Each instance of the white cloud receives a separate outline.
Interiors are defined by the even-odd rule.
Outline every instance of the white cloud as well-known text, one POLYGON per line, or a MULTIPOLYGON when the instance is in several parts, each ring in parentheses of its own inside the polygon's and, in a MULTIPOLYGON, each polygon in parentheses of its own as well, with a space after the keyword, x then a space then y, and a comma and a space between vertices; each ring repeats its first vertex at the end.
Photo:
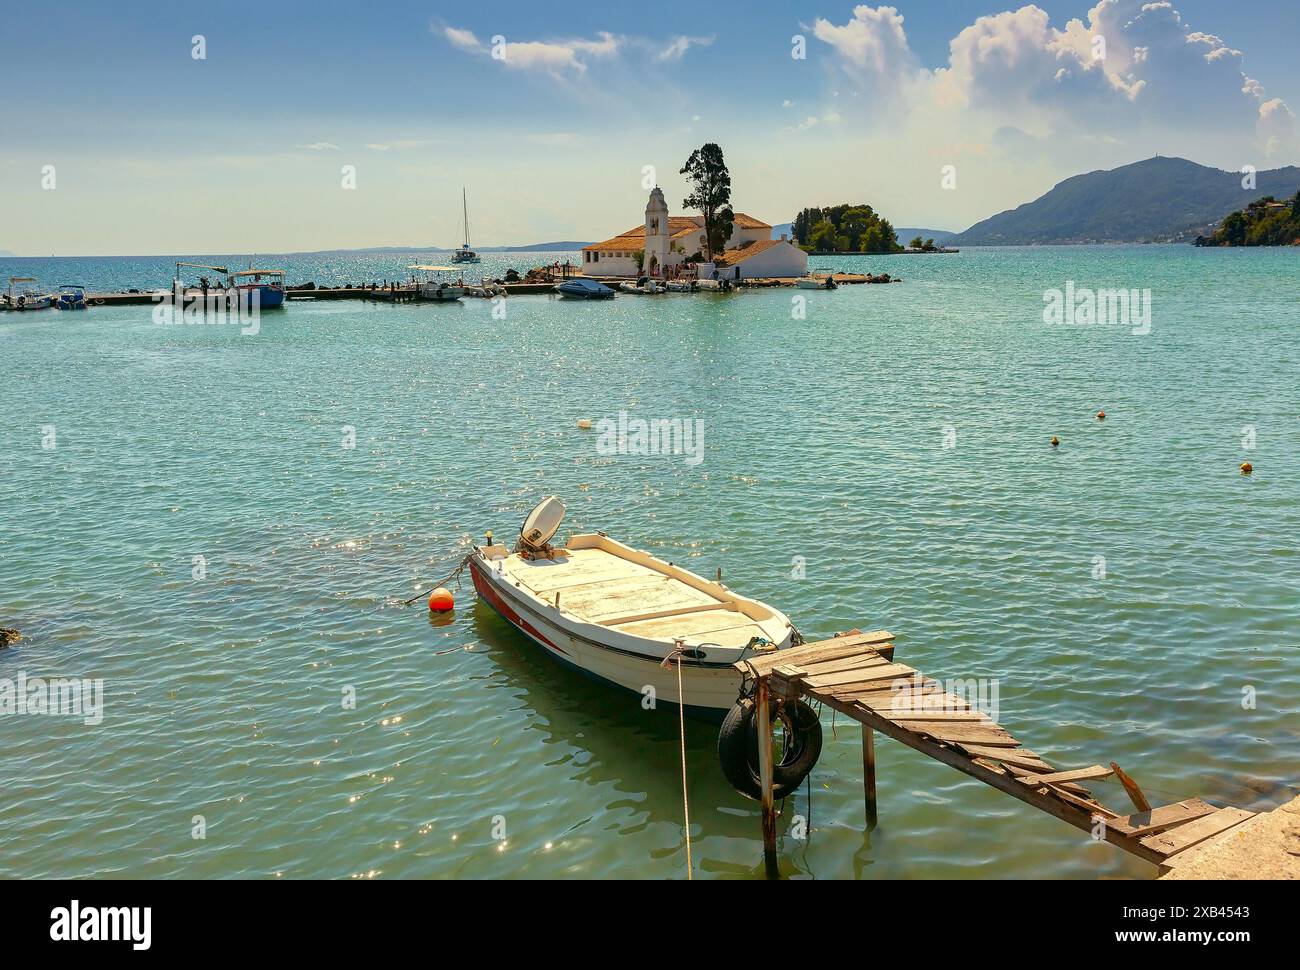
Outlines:
POLYGON ((851 99, 870 106, 862 115, 880 119, 883 105, 892 120, 911 111, 910 123, 961 127, 987 141, 991 133, 1011 126, 1034 139, 1057 138, 1102 142, 1176 133, 1180 143, 1240 140, 1242 150, 1282 151, 1294 142, 1294 115, 1283 101, 1267 101, 1262 83, 1243 74, 1243 53, 1217 36, 1189 29, 1171 1, 1099 0, 1084 19, 1072 19, 1060 30, 1051 25, 1049 15, 1036 4, 977 18, 950 40, 948 64, 934 70, 925 69, 909 46, 902 17, 893 6, 856 6, 846 24, 817 19, 811 32, 828 46, 836 73, 860 83, 863 97, 851 99))
MULTIPOLYGON (((623 39, 607 31, 599 31, 594 39, 579 38, 566 40, 538 41, 513 41, 494 38, 492 46, 485 45, 473 31, 448 25, 433 24, 434 33, 440 33, 452 46, 469 53, 491 57, 508 68, 526 71, 536 70, 559 76, 581 75, 586 72, 590 59, 612 58, 618 54, 623 44, 623 39)), ((689 45, 692 39, 682 38, 689 45)))
POLYGON ((329 142, 320 141, 314 143, 298 145, 294 147, 314 151, 321 151, 338 150, 339 146, 329 142))
POLYGON ((714 42, 715 36, 701 37, 694 37, 682 35, 677 37, 656 55, 656 60, 663 61, 680 60, 692 46, 709 46, 714 42))

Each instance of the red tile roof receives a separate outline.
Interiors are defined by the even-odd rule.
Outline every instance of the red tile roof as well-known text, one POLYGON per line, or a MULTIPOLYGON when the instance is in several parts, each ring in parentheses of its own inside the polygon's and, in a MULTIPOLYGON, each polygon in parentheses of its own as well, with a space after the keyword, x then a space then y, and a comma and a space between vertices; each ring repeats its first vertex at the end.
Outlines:
MULTIPOLYGON (((610 239, 584 247, 584 250, 617 251, 627 250, 632 251, 644 248, 645 228, 644 223, 610 239)), ((703 228, 703 216, 669 216, 670 238, 678 239, 703 228)), ((757 229, 766 228, 770 230, 771 226, 743 213, 734 213, 734 226, 744 229, 757 229)))

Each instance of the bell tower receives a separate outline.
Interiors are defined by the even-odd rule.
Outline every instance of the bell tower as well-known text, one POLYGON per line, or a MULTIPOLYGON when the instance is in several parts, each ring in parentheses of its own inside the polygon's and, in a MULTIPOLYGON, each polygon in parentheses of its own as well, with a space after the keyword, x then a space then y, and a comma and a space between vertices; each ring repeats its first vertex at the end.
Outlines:
POLYGON ((651 191, 645 212, 645 250, 643 270, 647 275, 663 277, 669 256, 671 231, 669 223, 668 208, 662 190, 657 186, 651 191))

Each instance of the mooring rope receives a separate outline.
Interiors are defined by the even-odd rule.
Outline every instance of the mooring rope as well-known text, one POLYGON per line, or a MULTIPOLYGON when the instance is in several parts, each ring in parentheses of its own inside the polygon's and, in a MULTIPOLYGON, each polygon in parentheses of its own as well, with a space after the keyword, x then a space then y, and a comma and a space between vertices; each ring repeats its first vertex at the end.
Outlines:
POLYGON ((690 831, 689 804, 687 785, 687 770, 684 713, 684 695, 682 679, 682 664, 681 655, 685 642, 677 639, 674 651, 666 657, 663 666, 675 658, 677 672, 680 743, 680 752, 682 775, 684 818, 685 826, 684 831, 687 860, 687 868, 688 882, 693 880, 693 867, 690 831))
POLYGON ((473 553, 464 556, 453 571, 444 579, 439 581, 423 593, 422 593, 403 601, 403 606, 409 606, 417 600, 427 596, 436 589, 455 582, 459 589, 461 574, 468 564, 473 553))

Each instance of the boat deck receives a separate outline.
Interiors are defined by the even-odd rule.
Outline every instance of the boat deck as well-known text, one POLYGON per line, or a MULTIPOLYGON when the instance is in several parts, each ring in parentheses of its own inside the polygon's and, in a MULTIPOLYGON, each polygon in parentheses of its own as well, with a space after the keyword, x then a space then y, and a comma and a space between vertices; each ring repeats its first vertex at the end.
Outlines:
POLYGON ((555 559, 525 559, 514 555, 503 561, 506 574, 539 599, 558 603, 563 610, 584 621, 594 623, 628 635, 671 642, 680 637, 690 644, 710 643, 726 647, 744 647, 754 637, 770 636, 760 625, 738 608, 735 600, 699 589, 653 568, 626 559, 602 549, 586 548, 558 551, 555 559))

